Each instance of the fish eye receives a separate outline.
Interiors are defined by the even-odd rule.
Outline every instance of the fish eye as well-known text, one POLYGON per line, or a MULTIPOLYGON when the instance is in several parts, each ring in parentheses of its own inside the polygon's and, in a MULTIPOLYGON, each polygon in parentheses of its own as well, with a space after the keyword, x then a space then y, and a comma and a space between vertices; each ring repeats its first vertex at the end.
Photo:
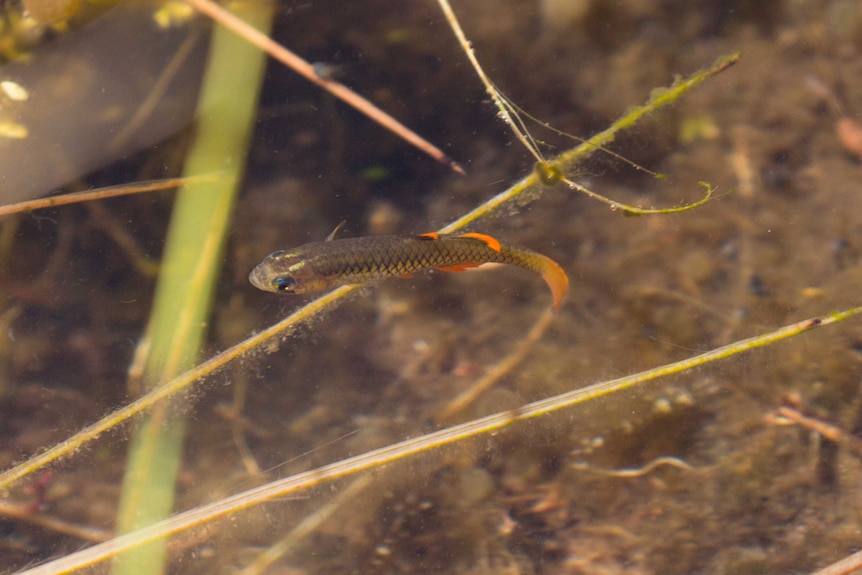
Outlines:
POLYGON ((274 279, 272 283, 277 291, 284 291, 288 292, 293 291, 296 285, 296 281, 292 278, 287 276, 281 276, 274 279))

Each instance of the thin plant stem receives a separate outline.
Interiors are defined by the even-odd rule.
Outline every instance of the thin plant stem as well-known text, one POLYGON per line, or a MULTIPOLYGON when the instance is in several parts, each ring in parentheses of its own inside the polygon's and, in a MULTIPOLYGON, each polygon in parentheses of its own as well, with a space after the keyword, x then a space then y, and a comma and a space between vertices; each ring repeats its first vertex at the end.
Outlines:
POLYGON ((140 182, 71 193, 0 206, 0 216, 29 211, 49 208, 78 203, 142 193, 178 188, 185 184, 214 180, 216 176, 212 175, 202 175, 191 178, 186 177, 140 182))

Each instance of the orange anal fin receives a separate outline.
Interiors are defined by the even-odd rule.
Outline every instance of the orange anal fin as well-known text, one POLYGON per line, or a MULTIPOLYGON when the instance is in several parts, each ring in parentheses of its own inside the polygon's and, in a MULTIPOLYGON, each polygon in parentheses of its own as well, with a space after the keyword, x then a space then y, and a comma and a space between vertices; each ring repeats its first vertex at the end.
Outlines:
POLYGON ((475 268, 483 264, 483 262, 471 262, 467 263, 459 264, 447 266, 438 266, 437 269, 448 272, 458 272, 465 271, 472 268, 475 268))
POLYGON ((413 277, 414 276, 410 273, 406 273, 399 276, 398 277, 402 279, 409 279, 413 277))
POLYGON ((486 234, 476 233, 469 233, 461 234, 455 237, 468 238, 475 239, 483 242, 490 249, 497 252, 500 252, 502 248, 500 242, 495 238, 486 234))

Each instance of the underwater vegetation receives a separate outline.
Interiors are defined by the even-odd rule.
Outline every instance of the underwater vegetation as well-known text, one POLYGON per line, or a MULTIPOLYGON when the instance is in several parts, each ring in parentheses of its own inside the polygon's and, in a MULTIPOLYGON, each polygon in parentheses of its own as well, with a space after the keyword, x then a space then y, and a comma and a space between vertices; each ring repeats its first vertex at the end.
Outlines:
MULTIPOLYGON (((58 194, 5 212, 0 231, 0 486, 0 572, 62 573, 81 569, 87 550, 105 550, 94 570, 191 573, 556 573, 815 572, 858 550, 862 336, 858 316, 862 235, 858 128, 862 18, 857 1, 743 2, 478 0, 453 5, 476 57, 502 95, 555 129, 593 139, 585 143, 527 124, 534 139, 518 140, 474 72, 436 3, 373 0, 347 3, 234 3, 224 6, 305 58, 322 84, 347 85, 428 141, 433 149, 413 147, 182 3, 125 5, 78 23, 75 2, 41 15, 39 40, 3 51, 0 193, 6 205, 54 192, 158 190, 65 206, 58 194), (488 256, 498 237, 555 261, 570 282, 555 314, 544 282, 516 265, 451 274, 416 270, 409 282, 391 278, 288 298, 254 289, 247 276, 267 254, 322 240, 343 220, 337 240, 441 233, 421 246, 461 239, 488 256), (127 92, 111 88, 108 56, 126 52, 127 92)), ((6 21, 27 22, 27 6, 7 8, 6 21)))

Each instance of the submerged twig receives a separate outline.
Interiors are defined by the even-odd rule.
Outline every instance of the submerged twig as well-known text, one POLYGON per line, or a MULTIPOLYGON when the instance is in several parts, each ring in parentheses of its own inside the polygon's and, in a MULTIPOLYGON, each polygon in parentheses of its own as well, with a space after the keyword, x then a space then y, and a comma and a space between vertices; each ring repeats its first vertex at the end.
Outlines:
POLYGON ((778 414, 782 417, 792 422, 817 433, 828 440, 836 443, 844 445, 856 456, 862 458, 862 440, 852 435, 847 433, 840 428, 836 426, 818 419, 808 416, 795 409, 784 406, 778 409, 778 414))
POLYGON ((314 66, 245 22, 210 0, 185 0, 196 9, 237 34, 266 53, 295 71, 313 83, 321 87, 433 158, 461 174, 465 173, 461 166, 438 148, 377 107, 371 102, 333 79, 319 75, 314 66))
POLYGON ((862 551, 858 551, 822 569, 815 571, 810 575, 847 575, 856 572, 862 568, 862 551))
POLYGON ((148 192, 172 189, 191 183, 210 181, 216 178, 218 174, 173 178, 113 186, 43 198, 0 206, 0 216, 53 207, 148 192))
POLYGON ((34 511, 30 505, 24 504, 16 504, 6 501, 0 501, 0 516, 25 522, 53 532, 95 543, 109 540, 112 535, 112 531, 72 523, 64 520, 50 517, 34 511))

